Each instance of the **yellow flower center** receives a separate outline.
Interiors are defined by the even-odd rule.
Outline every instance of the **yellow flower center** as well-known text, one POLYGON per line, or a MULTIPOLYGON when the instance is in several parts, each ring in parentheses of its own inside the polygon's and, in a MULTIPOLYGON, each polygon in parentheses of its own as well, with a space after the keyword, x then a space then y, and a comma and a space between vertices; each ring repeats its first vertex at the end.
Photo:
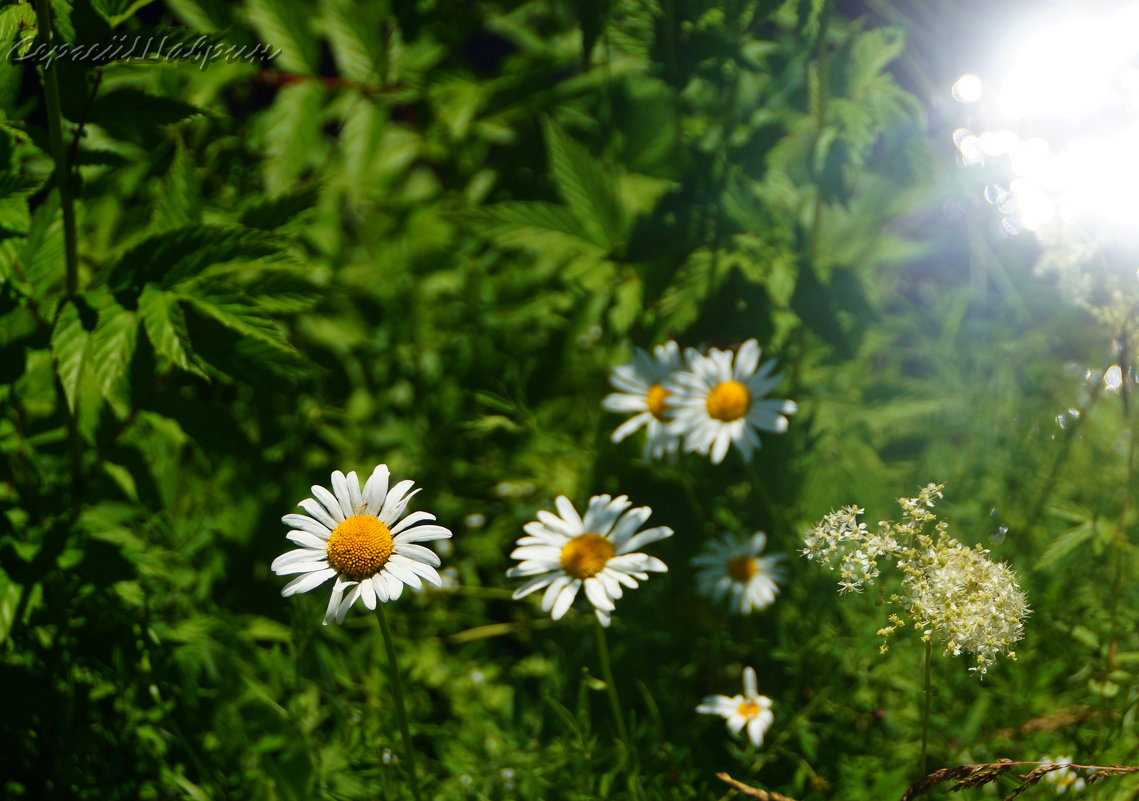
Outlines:
POLYGON ((745 701, 737 706, 737 713, 742 716, 750 720, 758 715, 761 711, 759 705, 751 701, 745 701))
POLYGON ((755 576, 759 569, 757 560, 753 557, 747 556, 737 556, 728 561, 726 570, 729 577, 734 581, 740 583, 745 583, 755 576))
POLYGON ((350 580, 360 581, 379 572, 391 556, 393 549, 393 538, 387 526, 371 515, 356 515, 346 519, 332 531, 327 548, 329 565, 350 580))
POLYGON ((748 411, 751 400, 750 392, 745 385, 737 381, 726 381, 718 384, 709 391, 706 400, 706 408, 710 417, 726 422, 730 422, 743 417, 748 411))
POLYGON ((607 562, 615 556, 615 547, 607 538, 596 534, 586 533, 573 538, 563 547, 560 558, 561 564, 566 573, 575 578, 583 580, 595 576, 604 568, 607 562))
POLYGON ((651 386, 646 396, 646 400, 648 411, 659 421, 665 421, 665 412, 667 400, 669 393, 661 384, 658 383, 651 386))

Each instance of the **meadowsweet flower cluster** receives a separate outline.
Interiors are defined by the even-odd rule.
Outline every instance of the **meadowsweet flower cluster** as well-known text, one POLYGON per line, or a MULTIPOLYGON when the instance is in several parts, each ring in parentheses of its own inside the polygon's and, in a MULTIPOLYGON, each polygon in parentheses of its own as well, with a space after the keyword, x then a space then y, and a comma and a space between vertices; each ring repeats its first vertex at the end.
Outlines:
MULTIPOLYGON (((902 522, 882 522, 873 534, 857 518, 864 510, 851 506, 831 513, 806 533, 803 555, 840 574, 839 592, 859 591, 879 577, 879 559, 892 561, 902 574, 902 592, 891 595, 890 600, 902 607, 926 641, 935 638, 944 644, 946 655, 973 654, 977 663, 970 669, 982 676, 1000 654, 1016 659, 1011 646, 1023 637, 1023 620, 1031 611, 1011 569, 989 559, 987 549, 967 547, 949 535, 947 522, 937 520, 932 510, 944 486, 930 483, 916 497, 900 499, 902 522), (925 530, 933 522, 936 538, 925 530)), ((879 632, 885 638, 907 622, 896 612, 879 632)))
POLYGON ((655 348, 652 356, 638 347, 632 362, 615 367, 609 381, 619 391, 604 398, 602 407, 610 411, 634 414, 614 431, 611 439, 618 443, 642 427, 646 428, 645 459, 677 453, 682 442, 686 452, 707 453, 713 463, 720 464, 733 444, 748 462, 761 444, 757 431, 784 432, 788 426, 787 416, 798 411, 795 402, 764 397, 777 387, 783 376, 773 373, 775 359, 760 364, 761 349, 755 339, 749 339, 736 351, 711 348, 705 356, 692 348, 685 349, 682 362, 678 345, 671 341, 655 348))

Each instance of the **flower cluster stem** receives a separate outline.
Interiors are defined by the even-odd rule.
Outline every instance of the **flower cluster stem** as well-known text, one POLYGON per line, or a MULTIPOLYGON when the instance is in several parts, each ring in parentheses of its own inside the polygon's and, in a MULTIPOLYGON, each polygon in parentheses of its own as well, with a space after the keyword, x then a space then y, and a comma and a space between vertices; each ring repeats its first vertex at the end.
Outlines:
POLYGON ((416 801, 424 801, 415 764, 415 753, 411 738, 408 718, 404 701, 394 641, 381 602, 377 607, 377 616, 379 620, 389 663, 393 692, 398 719, 401 731, 411 788, 416 801))
POLYGON ((928 733, 932 693, 931 674, 932 646, 932 636, 926 642, 924 652, 924 700, 922 722, 922 734, 919 773, 919 778, 926 775, 928 733))

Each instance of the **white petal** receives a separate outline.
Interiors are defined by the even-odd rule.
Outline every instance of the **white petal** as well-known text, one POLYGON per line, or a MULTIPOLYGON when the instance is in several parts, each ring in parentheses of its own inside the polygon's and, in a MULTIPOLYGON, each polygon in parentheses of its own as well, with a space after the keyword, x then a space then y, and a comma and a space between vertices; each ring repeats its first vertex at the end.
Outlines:
POLYGON ((318 550, 323 553, 327 553, 327 540, 305 531, 293 530, 286 535, 287 539, 297 544, 313 550, 318 550))
MULTIPOLYGON (((541 603, 541 608, 543 612, 549 612, 553 606, 554 602, 560 594, 563 589, 571 583, 573 579, 566 575, 562 574, 557 576, 547 589, 543 596, 541 603)), ((515 597, 522 597, 516 594, 515 597)))
POLYGON ((639 429, 645 426, 653 417, 648 411, 633 417, 627 420, 615 429, 611 436, 612 443, 619 443, 639 429))
POLYGON ((396 600, 401 596, 404 586, 404 584, 392 575, 385 573, 380 573, 387 586, 390 600, 396 600))
POLYGON ((609 597, 602 582, 595 577, 591 577, 584 581, 584 588, 586 596, 591 603, 598 609, 604 611, 611 611, 615 608, 613 602, 609 597))
POLYGON ((364 513, 364 506, 358 478, 356 473, 353 471, 347 474, 346 479, 349 497, 353 515, 364 513))
POLYGON ((568 539, 578 535, 582 533, 580 526, 576 526, 545 510, 539 510, 537 513, 538 520, 547 527, 550 531, 564 535, 568 539))
POLYGON ((559 594, 556 599, 551 610, 552 619, 557 620, 561 619, 569 609, 575 599, 581 584, 581 580, 573 579, 570 583, 565 586, 559 594))
MULTIPOLYGON (((524 526, 523 530, 533 538, 539 541, 539 543, 549 545, 553 547, 562 548, 566 543, 568 538, 564 535, 549 530, 543 523, 536 521, 531 521, 524 526)), ((529 543, 523 543, 520 539, 519 544, 531 544, 529 543)))
POLYGON ((331 534, 328 528, 316 520, 305 515, 295 514, 287 514, 281 518, 283 523, 293 528, 308 532, 324 540, 328 540, 331 534))
POLYGON ((621 547, 629 538, 651 515, 652 511, 650 507, 642 506, 628 511, 614 526, 610 536, 611 540, 620 553, 621 547))
POLYGON ((341 603, 335 617, 337 623, 341 624, 355 601, 360 598, 362 591, 361 586, 358 582, 351 589, 341 603))
POLYGON ((413 525, 424 522, 436 520, 434 515, 430 513, 422 511, 417 511, 408 515, 397 524, 390 529, 390 534, 395 535, 413 525))
POLYGON ((336 570, 329 568, 308 573, 293 580, 286 585, 282 590, 282 596, 287 597, 312 590, 336 574, 336 570))
POLYGON ((386 465, 381 464, 376 467, 364 486, 362 498, 366 506, 365 513, 378 517, 387 493, 389 478, 389 471, 386 465))
POLYGON ((409 561, 405 566, 412 572, 423 579, 438 588, 443 588, 443 581, 439 573, 431 566, 421 562, 409 561))
POLYGON ((332 484, 334 493, 344 517, 346 518, 354 516, 355 512, 351 499, 346 478, 341 471, 337 470, 332 473, 332 484))
POLYGON ((660 526, 640 532, 627 541, 624 545, 617 549, 618 555, 634 551, 650 543, 672 536, 674 532, 672 529, 666 526, 660 526))
POLYGON ((735 381, 744 382, 754 374, 761 352, 756 339, 748 339, 740 348, 735 357, 733 369, 733 377, 735 381))
POLYGON ((731 434, 729 426, 721 426, 721 427, 712 446, 710 457, 713 464, 718 464, 722 462, 729 448, 731 441, 731 434))
POLYGON ((334 620, 346 588, 354 583, 337 576, 329 601, 323 621, 323 625, 327 625, 334 620))
POLYGON ((313 549, 302 548, 300 549, 289 551, 275 558, 271 565, 271 570, 276 572, 281 568, 292 564, 309 562, 323 557, 325 555, 316 553, 313 549))
POLYGON ((595 607, 594 611, 596 616, 602 627, 607 628, 609 627, 611 620, 609 612, 595 607))
POLYGON ((341 522, 345 519, 339 503, 333 494, 327 489, 322 486, 314 485, 310 489, 314 498, 324 506, 328 513, 337 523, 341 522))
POLYGON ((377 598, 373 583, 368 578, 360 583, 361 593, 361 597, 366 608, 370 610, 375 610, 377 598))
POLYGON ((510 558, 521 560, 526 560, 533 559, 545 561, 560 561, 561 549, 546 545, 528 545, 516 548, 510 555, 510 558))
POLYGON ((750 700, 754 698, 758 693, 756 672, 751 666, 744 668, 743 675, 744 696, 750 700))
POLYGON ((389 595, 386 581, 381 574, 375 574, 367 580, 371 583, 379 601, 385 603, 389 601, 389 595))
POLYGON ((413 560, 437 567, 441 565, 441 561, 438 555, 427 547, 411 543, 397 541, 394 545, 393 552, 405 556, 413 560))
POLYGON ((415 483, 411 480, 405 480, 398 483, 390 489, 384 501, 383 508, 379 515, 380 520, 390 527, 400 518, 410 499, 418 490, 412 490, 415 483))
MULTIPOLYGON (((285 565, 279 565, 274 571, 276 575, 286 575, 302 573, 310 573, 330 568, 328 563, 322 556, 319 560, 311 559, 308 561, 295 561, 285 565)), ((315 553, 310 550, 309 553, 315 553)))
POLYGON ((392 559, 385 566, 386 571, 405 584, 416 589, 422 589, 422 584, 417 574, 406 566, 399 563, 392 559))
POLYGON ((413 542, 428 541, 451 538, 452 534, 449 530, 441 526, 435 525, 421 525, 401 532, 394 537, 394 541, 402 543, 407 542, 413 542))
POLYGON ((576 536, 584 532, 582 520, 566 496, 559 496, 555 501, 556 507, 560 515, 567 525, 567 532, 572 536, 576 536))
POLYGON ((529 594, 548 585, 555 579, 556 575, 551 573, 546 575, 534 577, 527 582, 516 589, 512 596, 515 600, 524 597, 529 594))
POLYGON ((337 523, 320 502, 312 498, 307 498, 298 504, 311 516, 327 527, 330 531, 336 527, 337 523))
POLYGON ((615 412, 644 412, 646 408, 646 400, 644 395, 640 395, 619 393, 614 393, 605 397, 602 401, 602 408, 608 411, 615 412))

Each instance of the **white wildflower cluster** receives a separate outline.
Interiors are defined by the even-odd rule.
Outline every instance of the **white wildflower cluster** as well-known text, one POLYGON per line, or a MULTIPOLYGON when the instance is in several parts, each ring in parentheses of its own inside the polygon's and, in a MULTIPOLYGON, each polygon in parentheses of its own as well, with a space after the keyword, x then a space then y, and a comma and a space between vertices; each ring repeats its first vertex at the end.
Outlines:
MULTIPOLYGON (((913 498, 898 499, 904 516, 901 522, 882 522, 873 534, 857 518, 864 510, 850 505, 828 515, 806 533, 803 555, 840 574, 840 592, 860 591, 880 575, 878 561, 885 556, 902 572, 903 591, 889 598, 903 608, 927 641, 935 637, 945 644, 945 654, 959 655, 964 652, 974 655, 977 663, 972 669, 982 676, 1001 653, 1015 660, 1011 646, 1023 637, 1023 620, 1030 612, 1024 593, 1020 590, 1014 573, 1004 564, 991 561, 986 549, 967 547, 948 535, 948 523, 938 522, 932 510, 937 499, 941 498, 943 485, 929 484, 913 498), (936 538, 925 530, 933 522, 936 538)), ((885 638, 907 622, 896 612, 878 633, 885 638)))
POLYGON ((1023 620, 1029 612, 1026 597, 1019 587, 1014 573, 1004 564, 990 561, 987 550, 980 547, 970 548, 943 534, 916 562, 906 562, 905 591, 901 597, 917 627, 928 634, 934 632, 945 644, 945 653, 956 656, 966 651, 976 657, 976 665, 971 669, 983 675, 1001 652, 1015 660, 1015 652, 1009 647, 1023 637, 1023 620))
POLYGON ((809 560, 816 561, 831 570, 840 573, 839 593, 860 592, 865 584, 869 584, 880 575, 878 559, 884 556, 893 557, 899 550, 898 542, 889 531, 868 532, 866 524, 857 519, 865 510, 854 506, 847 506, 829 514, 804 535, 805 546, 802 552, 809 560))
POLYGON ((748 462, 761 443, 756 431, 784 432, 789 425, 786 416, 797 411, 795 402, 764 397, 778 386, 782 374, 773 374, 775 359, 760 364, 761 349, 755 339, 749 339, 736 351, 711 348, 706 355, 687 347, 682 358, 678 344, 671 341, 655 348, 653 354, 637 348, 632 362, 615 367, 609 381, 618 391, 607 396, 601 405, 608 411, 633 414, 612 433, 612 441, 619 442, 641 428, 646 428, 645 459, 676 454, 682 441, 684 450, 708 454, 712 462, 720 464, 733 444, 748 462))

